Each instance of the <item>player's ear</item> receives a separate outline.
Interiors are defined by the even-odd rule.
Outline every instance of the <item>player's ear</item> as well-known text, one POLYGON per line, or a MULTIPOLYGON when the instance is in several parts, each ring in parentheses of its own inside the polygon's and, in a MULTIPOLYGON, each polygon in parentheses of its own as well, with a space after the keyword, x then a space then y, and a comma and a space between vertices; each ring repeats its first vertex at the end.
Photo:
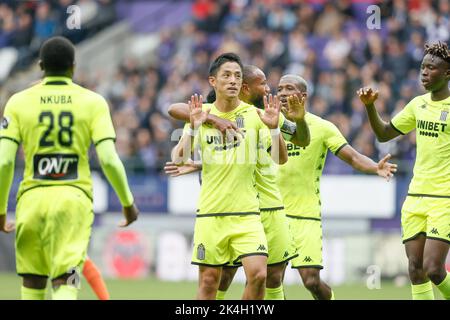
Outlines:
POLYGON ((249 88, 248 84, 243 82, 241 87, 241 91, 243 91, 243 93, 248 94, 249 94, 249 88))
POLYGON ((216 78, 213 76, 209 76, 208 79, 210 85, 214 88, 217 86, 215 86, 216 84, 216 78))
POLYGON ((38 64, 41 70, 44 71, 44 68, 42 60, 39 60, 38 64))

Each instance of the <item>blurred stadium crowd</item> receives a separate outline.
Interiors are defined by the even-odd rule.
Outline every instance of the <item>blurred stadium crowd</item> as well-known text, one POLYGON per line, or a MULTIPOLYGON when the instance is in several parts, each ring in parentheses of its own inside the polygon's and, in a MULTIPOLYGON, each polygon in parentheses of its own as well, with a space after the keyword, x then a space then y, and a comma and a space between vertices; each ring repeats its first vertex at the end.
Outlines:
POLYGON ((48 38, 55 35, 61 35, 68 38, 76 44, 89 37, 114 22, 116 18, 116 12, 115 7, 111 0, 56 0, 34 1, 0 0, 0 48, 7 48, 16 50, 16 62, 11 71, 13 73, 29 66, 37 56, 41 45, 48 38), (77 29, 69 29, 67 26, 68 8, 75 3, 82 11, 80 22, 83 28, 77 29))
MULTIPOLYGON (((77 82, 104 95, 110 104, 117 133, 117 149, 126 166, 139 171, 160 171, 170 156, 170 149, 175 144, 169 140, 173 129, 181 127, 182 123, 171 120, 166 111, 170 103, 186 101, 194 92, 206 95, 210 88, 207 81, 209 63, 219 53, 230 51, 238 53, 246 64, 254 64, 265 71, 272 91, 276 92, 278 80, 284 73, 297 73, 309 82, 308 110, 335 123, 353 146, 359 151, 376 160, 389 151, 397 161, 403 161, 405 170, 410 171, 415 151, 413 135, 380 145, 376 142, 366 118, 364 108, 355 94, 360 86, 372 85, 380 90, 377 108, 386 115, 396 114, 411 98, 423 92, 418 79, 424 43, 438 40, 450 42, 450 4, 448 0, 427 1, 413 0, 376 1, 270 0, 194 0, 192 4, 191 20, 185 25, 159 30, 160 42, 156 50, 156 61, 143 67, 131 58, 126 59, 111 79, 103 79, 97 74, 76 74, 77 82), (365 11, 369 3, 381 7, 381 29, 369 30, 366 23, 370 14, 365 11)), ((62 34, 77 43, 112 23, 116 18, 113 0, 4 1, 0 5, 0 49, 13 46, 20 54, 15 69, 25 67, 33 60, 42 41, 54 34, 62 34), (81 5, 84 21, 82 30, 67 30, 62 17, 71 3, 81 5)), ((325 173, 349 173, 353 170, 334 157, 330 157, 325 173)))

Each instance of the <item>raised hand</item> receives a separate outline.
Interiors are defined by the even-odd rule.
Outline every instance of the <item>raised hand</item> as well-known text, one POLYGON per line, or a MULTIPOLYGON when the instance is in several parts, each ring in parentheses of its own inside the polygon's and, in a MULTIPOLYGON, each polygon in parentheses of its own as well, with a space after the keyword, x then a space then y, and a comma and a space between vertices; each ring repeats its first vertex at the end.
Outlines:
POLYGON ((391 155, 387 154, 384 158, 379 161, 377 165, 377 174, 381 177, 385 178, 388 182, 392 176, 393 177, 394 174, 397 170, 397 164, 394 164, 387 162, 391 157, 391 155))
POLYGON ((304 119, 306 113, 305 108, 305 104, 306 98, 303 96, 299 97, 298 95, 292 95, 287 98, 288 104, 288 108, 286 111, 286 117, 291 120, 296 122, 304 119))
POLYGON ((371 105, 377 100, 378 96, 378 90, 374 91, 372 88, 368 87, 363 87, 365 88, 360 88, 357 92, 358 95, 362 103, 367 106, 370 105, 371 105))
POLYGON ((188 174, 197 171, 201 170, 201 165, 195 165, 193 161, 190 158, 187 162, 181 165, 177 165, 173 162, 166 162, 164 169, 165 173, 170 176, 172 177, 176 177, 182 175, 188 174))
POLYGON ((273 97, 270 93, 268 99, 265 95, 264 97, 264 114, 261 110, 257 109, 257 112, 260 118, 265 125, 270 129, 275 129, 279 127, 279 116, 281 108, 281 106, 277 96, 273 97))
POLYGON ((199 128, 202 124, 206 122, 210 109, 209 109, 205 111, 202 110, 202 99, 203 99, 202 95, 198 96, 197 94, 191 96, 191 100, 188 102, 190 113, 190 118, 191 128, 192 126, 194 130, 195 129, 199 128))
POLYGON ((121 222, 119 225, 119 227, 126 227, 128 226, 135 221, 136 221, 139 215, 139 210, 135 204, 130 205, 132 206, 127 207, 123 207, 122 211, 125 218, 125 221, 121 222))

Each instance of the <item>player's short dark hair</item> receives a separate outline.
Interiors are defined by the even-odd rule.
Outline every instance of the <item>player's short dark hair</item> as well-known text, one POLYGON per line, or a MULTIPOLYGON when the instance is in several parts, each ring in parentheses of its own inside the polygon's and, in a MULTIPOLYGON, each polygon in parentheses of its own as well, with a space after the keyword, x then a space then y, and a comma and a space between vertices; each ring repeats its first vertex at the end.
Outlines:
POLYGON ((424 55, 429 54, 440 58, 450 64, 450 51, 446 43, 444 42, 438 41, 438 42, 430 44, 425 44, 425 46, 424 55))
POLYGON ((42 63, 42 66, 45 72, 55 74, 61 74, 66 72, 73 66, 75 58, 75 49, 73 44, 66 38, 60 36, 56 36, 51 38, 44 42, 40 50, 40 59, 42 63))
POLYGON ((240 58, 237 54, 229 52, 230 53, 226 53, 222 54, 215 59, 211 64, 209 70, 209 76, 215 76, 219 70, 220 66, 227 62, 236 62, 240 67, 243 72, 244 67, 240 58))

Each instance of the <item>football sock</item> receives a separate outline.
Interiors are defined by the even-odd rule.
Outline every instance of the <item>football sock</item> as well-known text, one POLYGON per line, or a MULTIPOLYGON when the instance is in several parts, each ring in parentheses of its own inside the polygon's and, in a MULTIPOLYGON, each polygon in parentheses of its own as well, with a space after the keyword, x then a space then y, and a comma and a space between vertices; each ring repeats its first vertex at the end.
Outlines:
POLYGON ((445 278, 440 284, 436 285, 439 290, 444 298, 444 299, 449 300, 450 300, 450 273, 447 273, 446 277, 445 278))
POLYGON ((224 300, 225 298, 226 292, 228 291, 225 291, 217 290, 216 296, 216 300, 224 300))
POLYGON ((335 295, 333 291, 331 291, 331 296, 330 300, 336 300, 335 297, 335 295))
POLYGON ((265 291, 265 295, 264 299, 267 300, 284 300, 284 294, 283 285, 278 286, 280 287, 274 288, 266 288, 265 291))
POLYGON ((27 288, 23 286, 21 288, 21 299, 24 300, 45 300, 46 293, 46 289, 37 289, 27 288))
POLYGON ((416 285, 412 284, 411 286, 412 290, 412 299, 415 300, 434 300, 434 294, 431 281, 429 281, 422 284, 418 284, 416 285))
POLYGON ((64 285, 62 285, 55 289, 52 289, 52 299, 55 300, 76 300, 77 298, 78 293, 78 289, 72 286, 64 285))

